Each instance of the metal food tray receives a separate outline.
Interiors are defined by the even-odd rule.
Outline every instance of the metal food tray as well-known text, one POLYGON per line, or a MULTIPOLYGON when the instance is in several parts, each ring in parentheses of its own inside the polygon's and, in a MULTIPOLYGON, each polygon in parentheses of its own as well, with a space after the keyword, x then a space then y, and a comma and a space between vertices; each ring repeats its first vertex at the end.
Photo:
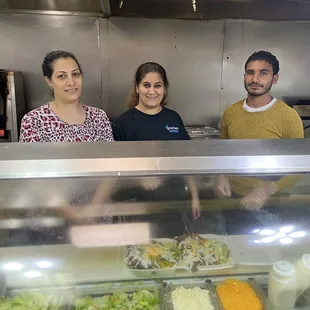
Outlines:
POLYGON ((166 310, 175 310, 172 302, 171 295, 174 289, 181 286, 187 289, 197 287, 208 290, 212 305, 214 308, 214 310, 221 310, 223 309, 221 304, 219 301, 215 288, 210 280, 208 280, 197 278, 199 279, 187 279, 171 280, 163 281, 164 294, 165 300, 165 304, 166 310))
MULTIPOLYGON (((235 279, 248 283, 252 288, 256 294, 256 295, 261 302, 262 304, 263 310, 267 310, 270 308, 268 300, 265 294, 260 285, 256 282, 254 278, 241 278, 237 276, 235 277, 230 277, 224 278, 227 279, 235 279)), ((222 280, 216 279, 212 281, 212 286, 213 286, 220 304, 221 304, 221 309, 223 309, 223 307, 221 303, 220 298, 217 293, 216 289, 216 285, 222 283, 224 279, 223 278, 222 280)))
POLYGON ((12 298, 22 293, 38 293, 50 295, 55 295, 59 298, 64 296, 64 298, 60 304, 60 310, 70 310, 74 299, 74 290, 75 288, 71 286, 70 287, 65 286, 63 287, 47 287, 37 288, 39 287, 33 288, 29 287, 17 288, 7 288, 5 293, 4 296, 10 298, 12 298))
POLYGON ((160 302, 160 310, 166 310, 164 307, 164 297, 162 288, 161 284, 154 282, 156 281, 129 281, 125 282, 105 283, 91 284, 77 285, 75 291, 75 296, 74 300, 70 309, 73 310, 75 309, 75 303, 77 299, 82 298, 89 296, 96 298, 97 297, 101 297, 106 295, 110 295, 117 292, 132 293, 144 289, 153 292, 159 298, 160 302))

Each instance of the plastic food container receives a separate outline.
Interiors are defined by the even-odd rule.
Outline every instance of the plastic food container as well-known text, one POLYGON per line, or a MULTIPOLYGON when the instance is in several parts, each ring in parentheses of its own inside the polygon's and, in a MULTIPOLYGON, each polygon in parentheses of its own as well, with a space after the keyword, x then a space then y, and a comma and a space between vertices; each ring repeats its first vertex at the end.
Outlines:
POLYGON ((268 295, 269 302, 271 303, 273 309, 277 309, 282 310, 295 308, 294 307, 296 299, 296 271, 294 266, 287 261, 283 260, 283 261, 276 262, 273 266, 269 276, 268 295))
POLYGON ((310 288, 310 254, 304 254, 302 257, 295 262, 296 276, 297 285, 296 288, 296 297, 298 298, 306 289, 310 288))

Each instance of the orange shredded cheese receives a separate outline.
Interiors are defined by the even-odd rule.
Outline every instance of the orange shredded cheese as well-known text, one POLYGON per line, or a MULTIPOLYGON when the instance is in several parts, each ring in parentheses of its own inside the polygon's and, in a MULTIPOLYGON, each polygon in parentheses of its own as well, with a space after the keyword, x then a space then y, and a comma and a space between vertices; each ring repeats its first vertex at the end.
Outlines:
POLYGON ((216 289, 222 303, 224 310, 263 310, 262 304, 252 287, 246 282, 234 279, 226 279, 221 283, 216 286, 216 289))

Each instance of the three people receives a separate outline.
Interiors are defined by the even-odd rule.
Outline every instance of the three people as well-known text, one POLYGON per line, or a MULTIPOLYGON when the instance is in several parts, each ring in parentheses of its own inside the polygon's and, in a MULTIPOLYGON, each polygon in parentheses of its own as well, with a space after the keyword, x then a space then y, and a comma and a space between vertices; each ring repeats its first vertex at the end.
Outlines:
MULTIPOLYGON (((144 63, 137 69, 132 90, 127 101, 128 110, 116 119, 112 126, 105 112, 100 109, 82 104, 80 100, 82 89, 82 69, 77 59, 73 54, 63 51, 56 51, 48 54, 43 61, 42 68, 45 79, 55 98, 50 102, 26 114, 22 120, 20 138, 20 142, 59 142, 118 141, 177 140, 190 140, 181 118, 178 113, 167 108, 169 83, 165 69, 159 64, 152 62, 144 63)), ((221 139, 272 139, 303 138, 303 126, 298 113, 280 100, 270 94, 273 85, 277 83, 279 76, 279 63, 275 56, 265 51, 260 51, 251 55, 245 63, 244 85, 248 94, 246 99, 238 102, 227 108, 221 119, 221 139)), ((249 177, 227 177, 222 175, 217 178, 216 190, 217 196, 226 197, 236 196, 242 197, 241 204, 248 209, 260 209, 270 197, 296 181, 291 177, 277 177, 273 179, 249 177)), ((199 216, 199 203, 198 192, 192 178, 185 178, 191 193, 194 216, 199 216)), ((160 188, 164 183, 162 179, 142 180, 141 185, 150 189, 160 188)), ((99 197, 107 197, 98 193, 99 197)))

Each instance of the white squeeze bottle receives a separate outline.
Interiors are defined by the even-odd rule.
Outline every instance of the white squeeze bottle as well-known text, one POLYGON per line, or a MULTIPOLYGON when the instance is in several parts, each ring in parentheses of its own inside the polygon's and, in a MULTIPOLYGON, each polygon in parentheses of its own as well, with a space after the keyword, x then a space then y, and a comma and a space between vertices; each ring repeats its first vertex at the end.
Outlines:
POLYGON ((293 309, 295 304, 296 296, 296 271, 294 266, 287 261, 283 260, 284 261, 279 261, 273 264, 269 277, 268 298, 273 307, 271 308, 280 310, 289 309, 293 309))
POLYGON ((296 297, 297 299, 309 286, 310 288, 310 254, 304 254, 301 258, 296 261, 295 265, 297 282, 296 297))

